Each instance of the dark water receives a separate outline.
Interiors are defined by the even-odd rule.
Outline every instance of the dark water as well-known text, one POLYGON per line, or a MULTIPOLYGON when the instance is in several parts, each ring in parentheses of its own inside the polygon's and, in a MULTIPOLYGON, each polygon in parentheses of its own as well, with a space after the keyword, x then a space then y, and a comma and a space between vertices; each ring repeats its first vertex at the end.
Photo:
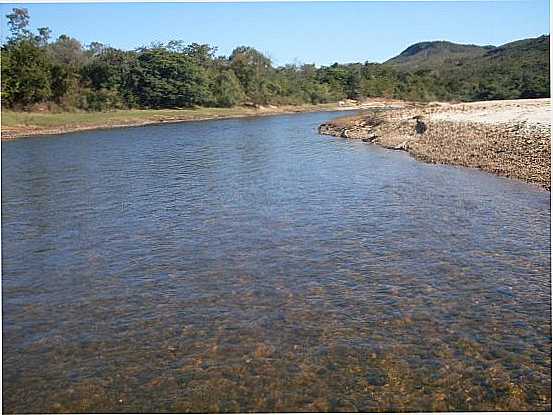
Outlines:
POLYGON ((2 193, 3 409, 7 412, 160 412, 502 410, 551 410, 550 194, 535 187, 472 170, 422 164, 404 154, 357 142, 316 135, 317 125, 335 114, 323 113, 252 119, 206 122, 101 131, 2 143, 2 193))

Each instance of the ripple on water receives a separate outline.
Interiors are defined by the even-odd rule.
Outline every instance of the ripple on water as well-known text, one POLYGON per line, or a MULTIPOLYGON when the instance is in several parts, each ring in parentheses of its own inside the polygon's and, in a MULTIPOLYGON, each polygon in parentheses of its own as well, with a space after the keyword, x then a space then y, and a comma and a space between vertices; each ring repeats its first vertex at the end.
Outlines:
POLYGON ((131 128, 2 143, 3 325, 3 409, 7 412, 183 412, 442 411, 551 410, 550 194, 528 185, 466 169, 421 164, 401 153, 383 150, 364 143, 317 136, 316 125, 333 115, 328 113, 131 128))

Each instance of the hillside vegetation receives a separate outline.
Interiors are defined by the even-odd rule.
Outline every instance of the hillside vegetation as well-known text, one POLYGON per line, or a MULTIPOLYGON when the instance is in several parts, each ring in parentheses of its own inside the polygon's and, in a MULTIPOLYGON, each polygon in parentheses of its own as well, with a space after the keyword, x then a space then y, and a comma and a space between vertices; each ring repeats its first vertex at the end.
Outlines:
POLYGON ((396 57, 384 63, 400 71, 422 77, 431 77, 437 82, 433 89, 441 97, 452 100, 484 100, 549 97, 550 91, 549 66, 549 35, 512 42, 498 47, 489 46, 459 45, 448 42, 425 42, 413 45, 396 57))
POLYGON ((433 42, 422 42, 414 44, 410 46, 397 56, 385 62, 385 63, 404 70, 428 69, 445 64, 456 64, 467 58, 482 56, 494 46, 465 45, 444 41, 435 41, 433 42))
POLYGON ((71 36, 63 35, 52 41, 49 27, 39 28, 36 34, 28 30, 30 16, 26 9, 16 8, 7 15, 10 36, 1 49, 2 106, 16 110, 101 111, 116 109, 155 109, 203 107, 231 107, 239 105, 295 105, 334 102, 347 98, 380 97, 424 101, 439 100, 471 100, 549 97, 549 36, 523 40, 496 47, 491 46, 459 45, 449 42, 425 42, 412 45, 398 56, 383 64, 366 62, 317 67, 311 64, 274 67, 270 59, 258 50, 245 46, 236 47, 229 56, 217 56, 217 48, 211 45, 176 41, 154 44, 130 51, 120 50, 95 42, 85 46, 71 36))

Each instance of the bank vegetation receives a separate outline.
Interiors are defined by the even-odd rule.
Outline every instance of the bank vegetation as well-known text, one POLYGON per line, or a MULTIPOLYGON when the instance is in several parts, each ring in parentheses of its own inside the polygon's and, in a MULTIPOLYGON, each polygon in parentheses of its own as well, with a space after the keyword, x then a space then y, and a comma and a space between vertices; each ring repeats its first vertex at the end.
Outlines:
POLYGON ((549 35, 497 47, 464 47, 446 42, 429 42, 413 45, 396 58, 384 64, 370 62, 332 65, 318 67, 313 64, 288 65, 275 67, 269 57, 252 47, 238 46, 227 56, 219 55, 216 46, 198 43, 187 44, 178 40, 153 44, 132 50, 122 50, 96 42, 86 45, 66 34, 53 40, 48 26, 29 31, 30 16, 26 9, 16 7, 7 15, 9 35, 1 49, 2 99, 3 110, 44 112, 125 110, 130 109, 169 109, 203 107, 229 108, 239 106, 317 105, 348 99, 379 97, 421 101, 464 101, 490 99, 549 97, 549 35), (425 57, 422 61, 433 65, 421 65, 421 56, 425 57))

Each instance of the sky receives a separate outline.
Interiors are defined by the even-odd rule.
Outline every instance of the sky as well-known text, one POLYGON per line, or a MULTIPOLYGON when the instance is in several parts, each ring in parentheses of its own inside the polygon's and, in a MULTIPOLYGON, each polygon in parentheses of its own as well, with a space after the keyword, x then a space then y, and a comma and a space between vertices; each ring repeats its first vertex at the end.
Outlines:
POLYGON ((382 62, 398 54, 413 43, 432 40, 446 40, 458 43, 485 45, 498 45, 517 40, 549 33, 549 0, 506 1, 497 0, 484 2, 476 1, 406 1, 246 3, 114 3, 0 4, 2 39, 8 34, 6 14, 14 7, 26 7, 30 12, 32 29, 45 26, 51 29, 54 37, 66 34, 78 39, 85 44, 96 41, 121 49, 133 49, 156 41, 183 40, 187 43, 207 43, 218 47, 218 55, 229 55, 235 46, 252 46, 269 56, 277 66, 292 63, 313 63, 320 65, 355 62, 382 62))

